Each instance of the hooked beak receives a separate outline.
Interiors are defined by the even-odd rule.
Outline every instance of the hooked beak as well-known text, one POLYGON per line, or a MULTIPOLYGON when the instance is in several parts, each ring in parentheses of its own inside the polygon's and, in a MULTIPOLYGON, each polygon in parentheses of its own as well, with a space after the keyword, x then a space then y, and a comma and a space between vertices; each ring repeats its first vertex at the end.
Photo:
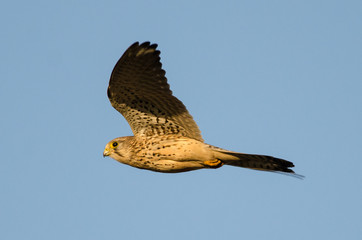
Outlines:
POLYGON ((111 154, 110 149, 106 147, 103 153, 103 157, 109 156, 111 154))

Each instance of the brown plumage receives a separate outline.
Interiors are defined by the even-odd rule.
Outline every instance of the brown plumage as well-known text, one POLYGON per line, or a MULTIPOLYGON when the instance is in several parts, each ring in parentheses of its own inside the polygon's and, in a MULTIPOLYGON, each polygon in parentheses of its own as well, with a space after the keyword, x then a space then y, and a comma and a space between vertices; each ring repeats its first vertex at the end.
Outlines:
POLYGON ((226 150, 204 143, 199 128, 181 101, 172 95, 160 59, 160 52, 156 49, 158 45, 147 42, 141 44, 137 42, 129 47, 117 63, 111 75, 107 94, 113 107, 125 117, 132 129, 134 136, 116 138, 108 143, 104 151, 104 156, 109 156, 122 163, 139 168, 162 172, 174 173, 206 168, 218 168, 224 165, 228 165, 266 171, 274 171, 293 175, 299 177, 290 168, 294 167, 293 163, 285 160, 269 156, 239 153, 226 150))

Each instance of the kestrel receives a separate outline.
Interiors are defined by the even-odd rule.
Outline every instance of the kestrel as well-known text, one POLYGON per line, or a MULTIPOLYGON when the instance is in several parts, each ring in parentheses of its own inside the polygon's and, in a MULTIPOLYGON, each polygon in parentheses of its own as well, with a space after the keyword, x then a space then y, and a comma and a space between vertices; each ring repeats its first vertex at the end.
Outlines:
POLYGON ((294 171, 289 168, 294 167, 292 162, 270 156, 240 153, 227 150, 204 143, 200 130, 182 102, 173 96, 160 61, 160 51, 156 50, 158 44, 151 44, 147 42, 140 44, 136 42, 128 48, 116 64, 111 75, 107 95, 113 107, 125 117, 133 132, 134 136, 130 136, 115 138, 106 145, 103 156, 108 156, 120 162, 137 168, 168 173, 175 173, 207 168, 218 168, 224 165, 228 165, 266 171, 280 172, 294 175, 294 171))

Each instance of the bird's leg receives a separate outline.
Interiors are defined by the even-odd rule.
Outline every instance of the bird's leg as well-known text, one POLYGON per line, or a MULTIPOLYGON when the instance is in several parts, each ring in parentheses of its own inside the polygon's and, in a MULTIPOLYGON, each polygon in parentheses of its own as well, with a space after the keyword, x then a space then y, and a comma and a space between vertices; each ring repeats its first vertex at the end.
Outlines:
POLYGON ((213 159, 215 160, 208 160, 203 162, 203 163, 206 167, 213 168, 218 168, 222 166, 223 166, 223 162, 218 159, 213 159))

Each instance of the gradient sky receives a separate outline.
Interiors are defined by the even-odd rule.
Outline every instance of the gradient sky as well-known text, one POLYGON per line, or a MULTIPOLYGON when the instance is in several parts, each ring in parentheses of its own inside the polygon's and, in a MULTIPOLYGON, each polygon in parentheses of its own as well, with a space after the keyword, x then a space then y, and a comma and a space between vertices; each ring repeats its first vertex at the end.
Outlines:
POLYGON ((339 239, 362 239, 362 1, 295 1, 291 0, 277 1, 134 1, 34 1, 3 1, 0 5, 1 38, 0 87, 1 122, 0 135, 0 239, 108 239, 266 239, 270 240, 339 239), (282 175, 226 166, 217 170, 202 170, 178 174, 164 174, 136 169, 102 157, 104 146, 113 138, 133 134, 124 118, 110 105, 106 93, 110 74, 116 62, 134 41, 158 43, 164 69, 174 94, 184 103, 198 124, 207 143, 239 152, 267 154, 295 162, 295 171, 306 176, 305 181, 282 175))

